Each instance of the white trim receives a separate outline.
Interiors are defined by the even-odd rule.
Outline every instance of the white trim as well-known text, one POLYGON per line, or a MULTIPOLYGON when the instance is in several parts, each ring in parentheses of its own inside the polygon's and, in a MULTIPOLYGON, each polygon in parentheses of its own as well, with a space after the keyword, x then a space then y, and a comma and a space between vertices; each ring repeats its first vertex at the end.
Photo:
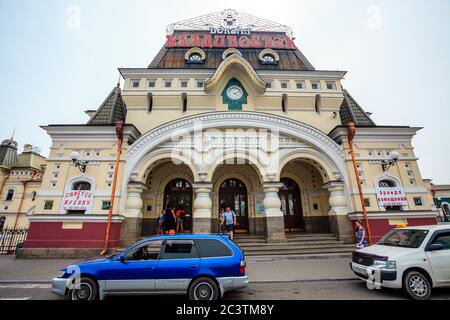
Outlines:
MULTIPOLYGON (((438 216, 436 211, 416 211, 418 212, 409 211, 407 212, 382 212, 372 213, 368 212, 367 216, 371 219, 387 219, 408 218, 430 218, 438 216)), ((363 218, 363 214, 361 213, 349 213, 348 215, 350 219, 354 220, 363 218)))
MULTIPOLYGON (((95 222, 108 222, 108 215, 50 215, 40 215, 42 214, 36 215, 29 216, 30 222, 62 222, 66 221, 95 222)), ((121 215, 112 215, 112 222, 120 222, 124 221, 125 217, 121 215)))

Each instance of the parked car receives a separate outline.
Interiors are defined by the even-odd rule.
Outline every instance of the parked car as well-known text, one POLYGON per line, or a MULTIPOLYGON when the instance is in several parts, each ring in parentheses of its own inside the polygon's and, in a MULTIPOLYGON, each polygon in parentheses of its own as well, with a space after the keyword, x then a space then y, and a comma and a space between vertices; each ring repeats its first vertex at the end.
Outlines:
POLYGON ((131 246, 119 254, 106 258, 83 262, 62 269, 59 275, 53 279, 52 292, 58 295, 65 296, 71 300, 91 300, 102 299, 106 296, 115 295, 148 294, 187 294, 191 300, 215 300, 222 297, 224 293, 232 290, 246 287, 248 283, 248 278, 245 271, 246 265, 244 254, 240 248, 226 236, 218 235, 195 235, 181 234, 169 236, 164 235, 147 238, 131 246), (76 285, 77 274, 80 280, 76 285))
POLYGON ((354 251, 350 265, 355 275, 366 282, 376 267, 379 271, 380 287, 403 289, 408 296, 417 300, 424 300, 429 298, 434 287, 450 287, 450 225, 433 225, 431 226, 419 226, 393 229, 375 245, 354 251))

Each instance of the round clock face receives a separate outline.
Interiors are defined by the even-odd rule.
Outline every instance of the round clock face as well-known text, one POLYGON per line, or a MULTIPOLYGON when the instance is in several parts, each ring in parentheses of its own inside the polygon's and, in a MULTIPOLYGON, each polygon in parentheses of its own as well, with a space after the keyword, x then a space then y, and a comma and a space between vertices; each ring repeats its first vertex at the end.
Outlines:
POLYGON ((243 95, 243 91, 240 87, 236 86, 232 86, 227 89, 227 95, 230 99, 235 100, 239 100, 243 95))

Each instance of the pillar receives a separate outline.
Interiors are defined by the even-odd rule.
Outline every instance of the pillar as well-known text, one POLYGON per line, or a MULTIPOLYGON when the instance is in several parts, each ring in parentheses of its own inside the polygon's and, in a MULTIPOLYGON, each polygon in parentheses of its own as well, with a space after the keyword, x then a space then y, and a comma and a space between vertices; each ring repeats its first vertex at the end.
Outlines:
POLYGON ((146 187, 144 183, 140 182, 129 182, 127 188, 127 195, 125 205, 126 210, 124 214, 126 218, 125 219, 122 224, 121 230, 120 243, 121 246, 128 246, 136 242, 141 235, 143 214, 142 210, 143 204, 142 194, 146 187))
POLYGON ((264 198, 263 202, 265 213, 265 222, 266 242, 282 242, 286 241, 285 235, 284 216, 281 210, 281 201, 278 194, 279 190, 282 185, 280 182, 272 182, 268 183, 265 183, 261 186, 264 193, 264 198))
POLYGON ((213 187, 211 183, 193 183, 194 192, 193 215, 193 225, 192 229, 193 233, 211 233, 213 224, 218 220, 214 218, 212 212, 212 205, 211 194, 213 187))
POLYGON ((353 243, 353 229, 352 224, 348 216, 348 212, 347 201, 345 196, 344 187, 344 183, 340 181, 331 181, 322 186, 330 192, 329 201, 330 208, 329 213, 330 231, 342 241, 346 243, 353 243))

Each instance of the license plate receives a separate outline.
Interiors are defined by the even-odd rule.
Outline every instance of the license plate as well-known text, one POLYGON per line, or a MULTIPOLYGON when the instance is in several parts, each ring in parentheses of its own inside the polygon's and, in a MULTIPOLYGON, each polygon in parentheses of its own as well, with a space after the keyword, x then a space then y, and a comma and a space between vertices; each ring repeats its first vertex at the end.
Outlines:
POLYGON ((367 275, 367 271, 363 268, 353 265, 352 267, 353 271, 359 274, 366 275, 367 275))

